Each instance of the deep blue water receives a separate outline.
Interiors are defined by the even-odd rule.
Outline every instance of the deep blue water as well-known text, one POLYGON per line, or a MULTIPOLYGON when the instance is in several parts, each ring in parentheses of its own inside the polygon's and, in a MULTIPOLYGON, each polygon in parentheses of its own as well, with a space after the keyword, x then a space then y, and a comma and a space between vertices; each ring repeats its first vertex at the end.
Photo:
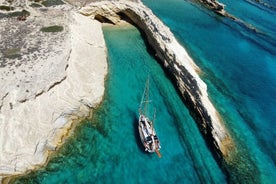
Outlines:
MULTIPOLYGON (((170 28, 179 41, 187 50, 194 60, 202 70, 201 78, 207 83, 209 96, 217 109, 220 113, 235 142, 237 150, 235 159, 227 170, 231 172, 229 178, 218 165, 202 137, 194 121, 172 85, 154 58, 149 54, 138 30, 132 27, 112 28, 105 28, 104 34, 108 48, 109 62, 109 74, 106 84, 106 93, 103 103, 95 113, 93 119, 84 121, 77 128, 74 134, 52 159, 46 167, 17 180, 18 183, 162 183, 272 183, 276 181, 276 46, 276 11, 254 1, 240 0, 233 1, 223 0, 227 11, 258 31, 254 31, 242 24, 215 14, 205 8, 186 0, 155 0, 142 1, 170 28), (156 107, 157 115, 155 127, 161 141, 163 158, 159 159, 156 155, 145 154, 140 144, 136 129, 137 112, 145 81, 150 75, 151 85, 152 106, 156 107)), ((275 7, 275 2, 264 0, 271 5, 275 7)))
POLYGON ((139 31, 132 26, 124 27, 110 27, 104 29, 105 37, 108 49, 109 61, 109 74, 106 84, 106 92, 104 101, 94 114, 92 119, 84 121, 77 128, 75 133, 51 160, 47 166, 22 178, 16 180, 16 183, 135 183, 225 183, 225 177, 206 145, 196 125, 175 89, 155 59, 149 54, 139 31), (142 147, 138 134, 138 110, 145 83, 149 76, 150 84, 151 113, 156 108, 156 116, 155 127, 161 142, 161 159, 154 154, 147 154, 142 147))
MULTIPOLYGON (((167 1, 161 0, 158 4, 151 0, 145 0, 144 3, 151 8, 156 15, 161 18, 164 23, 169 26, 172 31, 192 56, 197 64, 201 67, 204 73, 202 77, 207 84, 210 97, 224 118, 226 124, 235 138, 241 152, 252 160, 245 164, 255 167, 259 174, 255 176, 263 183, 271 183, 276 180, 276 103, 276 24, 276 11, 265 8, 258 7, 254 4, 241 0, 233 1, 223 0, 222 2, 227 5, 226 10, 234 16, 251 25, 260 31, 256 33, 246 27, 239 24, 229 19, 221 17, 203 8, 188 1, 178 0, 167 1), (172 8, 175 11, 167 11, 172 8)), ((243 177, 238 179, 242 181, 243 177)))

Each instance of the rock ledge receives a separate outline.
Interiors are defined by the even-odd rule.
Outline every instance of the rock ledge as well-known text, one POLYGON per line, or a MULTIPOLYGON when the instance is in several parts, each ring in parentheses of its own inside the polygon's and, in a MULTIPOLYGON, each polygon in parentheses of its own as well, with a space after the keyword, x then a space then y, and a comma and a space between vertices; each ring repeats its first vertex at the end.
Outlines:
POLYGON ((206 84, 201 80, 196 71, 200 70, 193 61, 182 46, 177 41, 171 32, 152 12, 152 11, 145 6, 140 2, 138 3, 126 1, 111 2, 109 1, 93 2, 88 6, 82 8, 79 12, 85 15, 101 21, 105 20, 114 24, 119 23, 122 17, 126 17, 129 19, 144 32, 149 43, 155 51, 157 56, 163 63, 164 67, 171 76, 177 85, 187 106, 194 117, 199 126, 201 131, 219 157, 227 158, 227 157, 234 146, 232 139, 224 126, 216 110, 210 101, 208 97, 206 84))
POLYGON ((56 150, 57 146, 61 144, 62 139, 67 132, 72 128, 74 122, 78 122, 81 119, 90 115, 91 109, 96 107, 102 100, 104 93, 104 80, 107 73, 106 48, 100 22, 96 21, 74 12, 71 7, 67 5, 51 8, 27 9, 32 13, 22 22, 15 17, 5 17, 0 19, 0 82, 1 84, 0 95, 0 182, 3 177, 17 174, 21 174, 40 165, 45 163, 49 152, 56 150), (40 28, 56 25, 64 27, 58 32, 42 32, 40 28))

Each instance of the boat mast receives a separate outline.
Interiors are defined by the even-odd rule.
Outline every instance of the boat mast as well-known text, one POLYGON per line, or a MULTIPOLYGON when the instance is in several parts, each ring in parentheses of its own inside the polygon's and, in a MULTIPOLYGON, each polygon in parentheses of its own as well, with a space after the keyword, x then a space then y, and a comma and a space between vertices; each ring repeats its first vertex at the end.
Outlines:
POLYGON ((155 123, 156 115, 156 108, 154 108, 153 121, 152 120, 153 124, 155 123))
POLYGON ((147 116, 148 112, 148 102, 150 102, 149 99, 149 76, 146 82, 143 94, 140 105, 140 113, 145 113, 143 114, 147 116))
POLYGON ((144 112, 145 111, 146 116, 148 116, 148 109, 149 95, 149 76, 146 83, 146 97, 145 108, 144 112))

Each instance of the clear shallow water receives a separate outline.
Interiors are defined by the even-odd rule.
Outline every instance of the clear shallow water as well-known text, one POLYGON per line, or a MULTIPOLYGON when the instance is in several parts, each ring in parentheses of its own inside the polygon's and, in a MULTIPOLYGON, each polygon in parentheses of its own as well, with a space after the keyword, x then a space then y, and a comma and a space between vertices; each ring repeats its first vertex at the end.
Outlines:
POLYGON ((221 183, 227 182, 238 183, 272 183, 276 181, 276 107, 276 83, 275 12, 262 8, 258 8, 250 3, 240 0, 235 1, 222 0, 227 6, 227 10, 235 16, 261 30, 266 35, 256 34, 247 28, 232 21, 221 17, 201 7, 182 0, 161 0, 146 0, 144 1, 161 20, 167 24, 178 39, 185 47, 203 72, 201 76, 208 85, 208 90, 211 99, 222 116, 236 143, 238 150, 236 158, 233 162, 233 166, 229 168, 231 177, 227 180, 206 146, 195 124, 160 67, 146 51, 145 46, 137 30, 133 29, 108 29, 104 31, 109 51, 110 67, 110 72, 106 87, 106 96, 102 106, 98 109, 94 118, 84 122, 77 129, 75 134, 46 167, 19 180, 17 182, 36 183, 107 183, 115 182, 126 183, 221 183), (163 159, 158 159, 156 155, 145 154, 139 146, 136 129, 137 110, 145 81, 149 72, 151 75, 153 99, 157 110, 156 130, 161 138, 163 159))
POLYGON ((222 2, 226 4, 230 13, 264 32, 265 36, 253 32, 247 28, 236 23, 231 20, 223 18, 197 5, 192 4, 188 1, 178 0, 173 0, 169 2, 165 0, 160 0, 158 4, 153 0, 144 0, 143 2, 152 9, 155 14, 169 27, 179 40, 186 48, 203 71, 202 77, 207 84, 210 97, 222 115, 232 135, 235 139, 239 152, 234 168, 230 168, 232 177, 231 182, 252 183, 252 182, 269 183, 273 183, 276 179, 276 87, 276 75, 275 18, 275 11, 258 8, 254 5, 242 0, 233 1, 223 0, 222 2))
POLYGON ((95 113, 93 119, 85 121, 76 129, 75 133, 52 159, 47 166, 16 181, 16 183, 117 183, 225 183, 225 177, 206 145, 195 123, 172 85, 156 61, 149 54, 138 30, 132 26, 122 27, 105 28, 104 32, 109 54, 109 74, 106 85, 106 94, 103 103, 95 113), (146 79, 150 75, 150 93, 152 101, 152 106, 156 107, 156 120, 155 127, 160 139, 162 147, 161 151, 162 157, 160 160, 155 154, 148 154, 144 152, 139 139, 137 127, 138 109, 146 79))

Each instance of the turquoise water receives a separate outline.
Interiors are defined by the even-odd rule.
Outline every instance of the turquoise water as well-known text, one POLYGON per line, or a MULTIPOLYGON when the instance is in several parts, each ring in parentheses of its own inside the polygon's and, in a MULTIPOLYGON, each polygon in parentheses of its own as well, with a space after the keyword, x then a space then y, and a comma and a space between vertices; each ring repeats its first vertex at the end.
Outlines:
POLYGON ((166 1, 160 0, 158 4, 153 0, 144 0, 144 3, 151 8, 156 15, 166 24, 167 24, 178 39, 186 48, 203 71, 202 78, 208 85, 208 91, 213 102, 222 115, 228 128, 235 139, 238 147, 238 157, 236 162, 234 168, 230 168, 231 172, 230 181, 234 182, 249 183, 272 183, 276 181, 276 88, 276 21, 276 11, 270 9, 258 7, 254 4, 241 0, 232 1, 226 0, 220 1, 227 5, 226 10, 230 13, 259 30, 257 33, 231 20, 219 16, 198 5, 194 4, 189 1, 177 0, 166 1), (241 169, 234 170, 237 168, 245 168, 241 169))
MULTIPOLYGON (((39 170, 17 180, 17 183, 227 183, 274 183, 276 179, 276 43, 276 11, 263 5, 257 4, 252 0, 220 1, 227 5, 226 10, 257 30, 257 32, 227 18, 223 18, 188 0, 157 0, 144 0, 145 4, 170 28, 181 44, 183 44, 189 53, 202 70, 201 78, 207 83, 209 96, 220 113, 236 144, 237 150, 235 158, 232 163, 222 170, 207 147, 194 121, 190 116, 177 93, 158 64, 149 54, 139 32, 134 27, 114 28, 105 28, 104 32, 109 54, 109 74, 106 84, 106 92, 104 101, 95 114, 93 119, 84 121, 77 128, 74 134, 52 159, 46 167, 39 170), (149 74, 151 83, 152 106, 156 107, 157 115, 155 127, 161 141, 161 152, 163 156, 160 160, 155 154, 146 154, 141 146, 137 133, 137 112, 145 81, 149 74)), ((272 6, 275 6, 275 2, 267 0, 262 0, 272 6)))
POLYGON ((225 177, 207 147, 192 118, 172 85, 156 61, 149 54, 138 30, 130 25, 122 28, 115 27, 111 28, 105 28, 104 32, 109 54, 109 74, 106 85, 106 92, 104 101, 94 115, 93 119, 84 121, 76 130, 74 134, 61 149, 57 155, 53 157, 47 166, 16 181, 16 183, 110 183, 225 183, 225 177), (150 95, 152 100, 150 107, 156 107, 156 116, 155 127, 161 142, 161 159, 154 154, 147 154, 141 145, 137 130, 138 110, 146 79, 150 76, 150 95))

